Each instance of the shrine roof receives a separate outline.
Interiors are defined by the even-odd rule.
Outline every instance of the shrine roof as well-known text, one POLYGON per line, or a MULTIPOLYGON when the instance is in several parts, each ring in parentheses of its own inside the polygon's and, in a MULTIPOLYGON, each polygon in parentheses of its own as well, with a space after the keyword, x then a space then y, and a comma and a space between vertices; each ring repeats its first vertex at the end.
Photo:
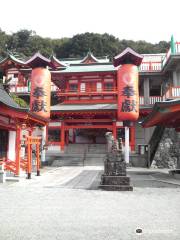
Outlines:
POLYGON ((117 104, 60 104, 52 106, 51 107, 51 111, 79 111, 96 110, 116 110, 117 108, 117 104))
POLYGON ((167 127, 178 128, 179 128, 180 124, 180 98, 178 99, 160 102, 156 102, 154 106, 153 107, 152 112, 146 117, 142 123, 141 123, 143 127, 150 127, 159 125, 167 127))
MULTIPOLYGON (((61 62, 66 64, 68 65, 75 64, 79 64, 84 62, 88 57, 87 54, 84 58, 80 57, 82 58, 61 58, 60 60, 61 62)), ((99 63, 108 63, 110 62, 107 56, 97 57, 96 58, 93 54, 92 56, 96 61, 94 62, 99 63)))
POLYGON ((9 61, 10 60, 15 63, 21 65, 25 65, 24 61, 21 60, 17 58, 13 55, 9 53, 8 53, 6 57, 2 59, 0 59, 0 65, 1 65, 9 61))
MULTIPOLYGON (((51 112, 62 111, 66 112, 71 111, 79 111, 96 110, 117 110, 117 104, 112 103, 102 104, 101 103, 97 104, 65 104, 61 103, 63 104, 58 104, 50 107, 51 112)), ((151 106, 140 106, 140 109, 152 110, 151 106)))
POLYGON ((2 103, 7 106, 13 108, 17 110, 27 111, 27 109, 25 108, 20 107, 8 94, 4 89, 2 85, 0 85, 0 103, 2 103))
POLYGON ((104 62, 108 62, 108 58, 107 57, 104 59, 99 59, 95 57, 91 51, 89 51, 86 56, 82 59, 80 63, 84 63, 88 64, 88 60, 90 64, 91 63, 99 63, 102 62, 100 63, 104 62))
POLYGON ((48 66, 54 68, 55 68, 55 67, 51 60, 45 57, 38 52, 34 54, 30 59, 25 62, 26 65, 32 68, 39 67, 44 67, 48 66))
POLYGON ((109 64, 81 64, 71 65, 66 68, 66 69, 59 71, 52 71, 50 72, 59 73, 57 72, 62 73, 72 73, 89 72, 109 72, 116 71, 116 69, 112 64, 108 63, 109 64))
POLYGON ((128 47, 125 50, 113 58, 113 63, 115 67, 116 67, 123 64, 133 64, 137 66, 139 66, 141 63, 143 59, 143 56, 139 54, 132 49, 128 47))
POLYGON ((64 68, 68 67, 67 66, 67 64, 58 59, 53 55, 50 57, 51 62, 57 67, 64 68))

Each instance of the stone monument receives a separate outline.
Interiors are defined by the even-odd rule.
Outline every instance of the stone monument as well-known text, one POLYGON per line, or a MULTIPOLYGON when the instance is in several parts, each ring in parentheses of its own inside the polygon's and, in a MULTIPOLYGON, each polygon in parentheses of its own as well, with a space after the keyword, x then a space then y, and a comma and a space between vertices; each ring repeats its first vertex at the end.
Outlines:
POLYGON ((101 177, 101 182, 99 187, 102 189, 112 191, 131 191, 134 189, 133 188, 130 184, 130 179, 126 174, 126 163, 124 159, 122 148, 122 139, 119 139, 119 141, 114 140, 114 138, 111 132, 107 132, 106 134, 107 146, 107 153, 106 158, 104 162, 104 173, 101 177))

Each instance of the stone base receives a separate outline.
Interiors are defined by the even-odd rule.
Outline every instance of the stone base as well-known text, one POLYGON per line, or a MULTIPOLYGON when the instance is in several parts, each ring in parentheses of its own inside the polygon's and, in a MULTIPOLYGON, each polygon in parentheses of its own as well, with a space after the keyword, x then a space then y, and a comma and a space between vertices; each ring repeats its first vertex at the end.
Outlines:
POLYGON ((99 188, 100 188, 107 191, 133 191, 133 187, 129 185, 130 186, 126 185, 100 185, 99 188))
POLYGON ((104 175, 104 173, 101 177, 101 182, 99 187, 102 189, 110 191, 132 191, 133 189, 132 185, 131 187, 130 184, 130 178, 126 176, 114 176, 104 175))
POLYGON ((118 176, 126 176, 126 163, 123 161, 106 161, 108 160, 104 161, 104 171, 105 175, 113 176, 117 175, 118 176))
POLYGON ((103 174, 101 177, 101 184, 104 185, 129 185, 130 183, 130 178, 126 176, 111 176, 107 175, 109 176, 103 174))

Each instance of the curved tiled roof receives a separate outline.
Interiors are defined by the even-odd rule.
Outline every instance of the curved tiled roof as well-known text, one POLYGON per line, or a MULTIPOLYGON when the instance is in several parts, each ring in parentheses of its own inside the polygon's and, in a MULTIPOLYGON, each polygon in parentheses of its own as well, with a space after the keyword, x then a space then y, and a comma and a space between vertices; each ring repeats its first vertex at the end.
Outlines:
POLYGON ((16 103, 15 102, 8 94, 4 89, 2 85, 0 85, 0 103, 1 103, 9 107, 13 108, 17 110, 25 111, 29 111, 28 110, 27 108, 23 108, 21 107, 16 103))
POLYGON ((5 58, 0 60, 0 64, 2 64, 7 61, 10 60, 16 63, 21 65, 25 65, 25 63, 21 60, 17 58, 13 55, 9 53, 8 54, 6 58, 5 56, 5 58))
POLYGON ((96 110, 116 110, 117 108, 117 104, 69 104, 71 105, 65 104, 56 104, 58 105, 51 106, 51 111, 79 111, 96 110))
POLYGON ((173 126, 174 123, 175 125, 175 122, 180 122, 180 98, 177 98, 179 99, 175 99, 161 102, 156 102, 153 107, 152 112, 144 119, 142 123, 141 123, 143 127, 149 127, 157 125, 163 125, 167 127, 171 124, 173 126))

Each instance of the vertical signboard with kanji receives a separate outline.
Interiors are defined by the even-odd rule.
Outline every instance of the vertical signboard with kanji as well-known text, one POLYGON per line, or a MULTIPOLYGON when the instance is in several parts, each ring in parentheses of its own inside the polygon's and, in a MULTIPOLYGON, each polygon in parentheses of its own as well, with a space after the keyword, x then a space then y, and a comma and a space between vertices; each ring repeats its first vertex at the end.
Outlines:
POLYGON ((118 120, 125 121, 135 121, 138 119, 139 115, 139 100, 138 79, 138 69, 136 65, 130 64, 123 64, 118 70, 118 76, 117 74, 118 80, 118 120))
POLYGON ((34 68, 32 71, 31 80, 31 87, 30 106, 31 112, 32 112, 40 116, 45 118, 49 118, 50 116, 50 99, 51 75, 48 69, 39 67, 38 68, 34 68))

